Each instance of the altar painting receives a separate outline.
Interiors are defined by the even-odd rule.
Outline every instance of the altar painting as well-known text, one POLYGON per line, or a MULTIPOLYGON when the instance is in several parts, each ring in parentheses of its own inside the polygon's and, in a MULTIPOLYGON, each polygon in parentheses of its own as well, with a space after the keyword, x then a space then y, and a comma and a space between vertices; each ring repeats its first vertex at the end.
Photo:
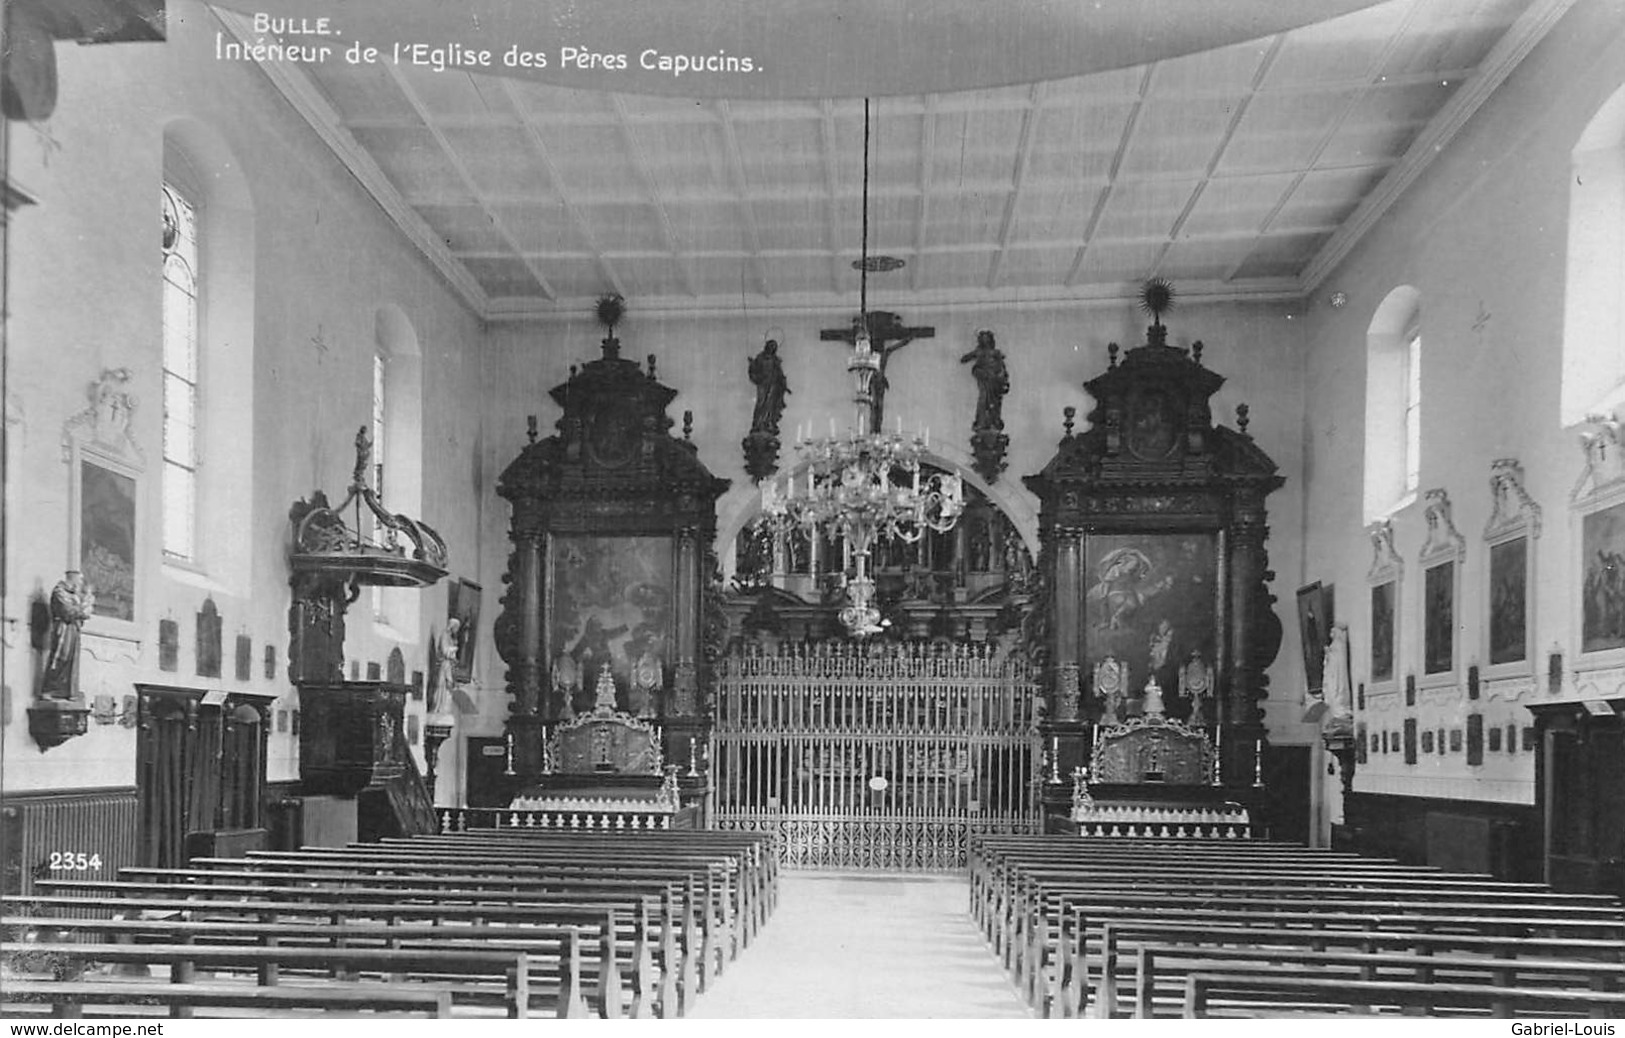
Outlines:
POLYGON ((1211 666, 1217 666, 1218 621, 1222 579, 1218 564, 1218 536, 1214 533, 1094 534, 1086 538, 1082 642, 1087 676, 1108 655, 1116 657, 1127 668, 1127 689, 1137 698, 1153 675, 1163 690, 1168 714, 1183 717, 1189 707, 1176 703, 1179 667, 1195 653, 1211 666))
POLYGON ((668 640, 672 627, 673 571, 671 539, 664 537, 635 537, 560 536, 555 542, 552 564, 551 648, 555 671, 571 669, 577 677, 572 686, 590 696, 602 668, 608 664, 623 698, 631 685, 635 667, 639 686, 662 687, 664 674, 669 671, 668 640))

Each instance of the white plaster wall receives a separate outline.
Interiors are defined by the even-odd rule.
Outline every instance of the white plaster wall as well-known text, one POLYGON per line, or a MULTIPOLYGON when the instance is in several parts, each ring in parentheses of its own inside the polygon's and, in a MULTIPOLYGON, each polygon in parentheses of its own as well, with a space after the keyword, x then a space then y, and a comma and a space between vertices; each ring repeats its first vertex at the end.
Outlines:
MULTIPOLYGON (((1528 490, 1545 511, 1544 531, 1536 547, 1535 637, 1540 687, 1488 687, 1479 703, 1468 701, 1464 687, 1419 692, 1417 707, 1375 702, 1362 718, 1377 729, 1401 730, 1403 716, 1415 715, 1422 729, 1463 727, 1469 711, 1483 712, 1485 727, 1530 724, 1525 702, 1548 697, 1544 677, 1548 652, 1562 652, 1569 671, 1559 695, 1572 696, 1576 640, 1571 615, 1577 547, 1567 501, 1583 464, 1574 429, 1563 428, 1559 405, 1565 342, 1565 278, 1571 153, 1591 116, 1625 80, 1625 5, 1615 0, 1581 0, 1467 124, 1461 133, 1306 304, 1304 577, 1336 583, 1339 619, 1350 624, 1355 683, 1368 680, 1370 639, 1367 573, 1373 554, 1362 528, 1362 467, 1365 436, 1366 328, 1389 290, 1406 283, 1420 290, 1423 349, 1422 488, 1445 488, 1467 548, 1458 615, 1461 686, 1469 664, 1486 662, 1483 595, 1488 553, 1481 536, 1490 513, 1489 477, 1492 460, 1513 456, 1524 464, 1528 490), (1327 301, 1334 290, 1348 294, 1348 306, 1334 310, 1327 301)), ((1405 766, 1400 752, 1372 755, 1354 780, 1356 791, 1532 804, 1534 758, 1520 746, 1516 753, 1489 753, 1483 766, 1468 767, 1464 753, 1423 754, 1417 766, 1405 766)), ((1426 533, 1419 502, 1393 516, 1397 549, 1406 562, 1397 666, 1399 675, 1421 671, 1420 571, 1416 560, 1426 533)), ((1330 788, 1324 826, 1341 814, 1340 797, 1330 788)))
MULTIPOLYGON (((59 580, 68 552, 68 471, 60 456, 61 425, 84 405, 84 389, 105 367, 129 367, 136 375, 136 434, 148 459, 138 520, 143 582, 138 592, 138 641, 97 645, 84 660, 81 685, 89 698, 106 691, 120 700, 140 681, 275 693, 278 714, 296 706, 286 675, 288 576, 286 554, 288 506, 321 487, 336 505, 350 478, 355 430, 368 419, 375 315, 380 306, 396 305, 412 324, 423 352, 423 518, 449 541, 454 572, 493 587, 479 572, 480 326, 256 68, 213 60, 214 16, 192 0, 169 0, 167 44, 57 46, 61 91, 56 113, 44 125, 11 127, 11 173, 39 202, 11 214, 8 245, 7 396, 21 405, 24 421, 8 425, 5 685, 11 689, 0 735, 0 784, 8 791, 134 784, 134 730, 92 723, 88 734, 42 754, 27 734, 26 707, 37 677, 26 629, 27 601, 59 580), (222 425, 203 449, 211 461, 233 456, 251 474, 250 513, 237 525, 198 530, 213 547, 223 540, 235 563, 200 578, 163 570, 157 533, 161 429, 158 204, 165 124, 176 116, 195 119, 226 143, 248 181, 255 214, 252 411, 222 425), (198 679, 193 650, 195 613, 211 594, 223 618, 223 678, 198 679), (157 629, 163 616, 180 621, 179 671, 158 670, 157 629), (241 687, 234 679, 234 640, 240 632, 253 637, 253 678, 241 687), (265 644, 277 646, 277 676, 263 677, 265 644), (319 332, 328 349, 321 353, 310 341, 319 332)), ((445 590, 424 592, 393 640, 377 636, 365 616, 352 615, 349 646, 355 659, 382 662, 399 643, 410 670, 426 668, 427 627, 444 622, 445 590)), ((270 780, 296 778, 297 740, 280 726, 270 738, 270 780)))

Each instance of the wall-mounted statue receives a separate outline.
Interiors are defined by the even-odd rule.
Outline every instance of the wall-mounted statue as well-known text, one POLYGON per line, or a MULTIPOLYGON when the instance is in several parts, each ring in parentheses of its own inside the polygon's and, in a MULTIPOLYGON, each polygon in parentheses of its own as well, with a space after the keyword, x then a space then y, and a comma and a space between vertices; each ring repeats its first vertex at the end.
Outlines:
POLYGON ((978 394, 972 429, 971 441, 978 473, 989 482, 993 482, 1007 465, 1004 459, 1009 437, 1003 433, 1002 402, 1010 387, 1008 371, 1003 353, 997 348, 993 331, 983 329, 977 333, 977 347, 960 357, 960 363, 971 363, 971 373, 977 384, 978 394))
POLYGON ((779 344, 776 339, 768 338, 761 352, 749 360, 749 377, 757 389, 750 431, 743 442, 747 471, 756 482, 776 471, 780 446, 779 427, 787 396, 790 392, 778 350, 779 344))
POLYGON ((91 616, 95 596, 79 570, 69 570, 53 589, 50 598, 50 630, 39 695, 43 699, 75 699, 79 697, 78 672, 82 625, 91 616))

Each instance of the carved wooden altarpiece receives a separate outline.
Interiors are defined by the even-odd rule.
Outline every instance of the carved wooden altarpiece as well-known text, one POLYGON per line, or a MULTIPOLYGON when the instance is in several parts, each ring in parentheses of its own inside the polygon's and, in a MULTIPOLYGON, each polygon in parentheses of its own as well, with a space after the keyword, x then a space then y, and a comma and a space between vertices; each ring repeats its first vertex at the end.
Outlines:
MULTIPOLYGON (((613 711, 659 728, 661 759, 683 764, 683 800, 702 800, 706 786, 706 702, 720 627, 720 595, 713 552, 717 500, 729 484, 707 470, 687 434, 673 437, 667 410, 678 392, 657 380, 652 355, 646 368, 623 358, 613 331, 602 341, 603 357, 585 364, 550 394, 563 411, 555 435, 538 440, 532 418, 529 443, 501 475, 496 491, 512 504, 511 553, 494 637, 498 653, 507 664, 514 789, 558 790, 567 785, 560 773, 544 775, 543 750, 551 732, 600 707, 602 677, 609 673, 614 697, 613 711)), ((597 776, 594 784, 619 784, 625 776, 597 776)), ((657 773, 636 780, 661 784, 657 773)))
POLYGON ((1225 379, 1202 365, 1202 344, 1187 350, 1166 345, 1166 328, 1157 320, 1143 345, 1122 354, 1111 344, 1108 370, 1083 386, 1096 403, 1085 432, 1073 432, 1073 408, 1067 408, 1066 432, 1051 462, 1024 482, 1041 500, 1040 531, 1048 624, 1043 639, 1043 679, 1050 709, 1044 725, 1049 780, 1045 787, 1046 810, 1069 810, 1071 792, 1059 778, 1088 763, 1101 743, 1170 727, 1207 741, 1217 763, 1211 778, 1187 783, 1193 776, 1131 769, 1123 775, 1089 777, 1096 797, 1258 804, 1264 724, 1259 702, 1267 696, 1266 670, 1278 652, 1282 631, 1269 588, 1265 497, 1284 483, 1273 462, 1248 436, 1245 404, 1238 408, 1238 430, 1214 424, 1210 401, 1225 379))

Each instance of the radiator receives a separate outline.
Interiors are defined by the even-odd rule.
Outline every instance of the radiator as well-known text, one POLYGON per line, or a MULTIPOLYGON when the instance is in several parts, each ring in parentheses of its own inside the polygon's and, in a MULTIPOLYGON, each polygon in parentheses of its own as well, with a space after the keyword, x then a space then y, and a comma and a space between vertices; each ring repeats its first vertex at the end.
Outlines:
POLYGON ((0 861, 3 865, 3 891, 8 894, 32 894, 35 879, 114 879, 120 868, 139 864, 137 794, 133 788, 70 793, 16 795, 0 798, 0 861))

